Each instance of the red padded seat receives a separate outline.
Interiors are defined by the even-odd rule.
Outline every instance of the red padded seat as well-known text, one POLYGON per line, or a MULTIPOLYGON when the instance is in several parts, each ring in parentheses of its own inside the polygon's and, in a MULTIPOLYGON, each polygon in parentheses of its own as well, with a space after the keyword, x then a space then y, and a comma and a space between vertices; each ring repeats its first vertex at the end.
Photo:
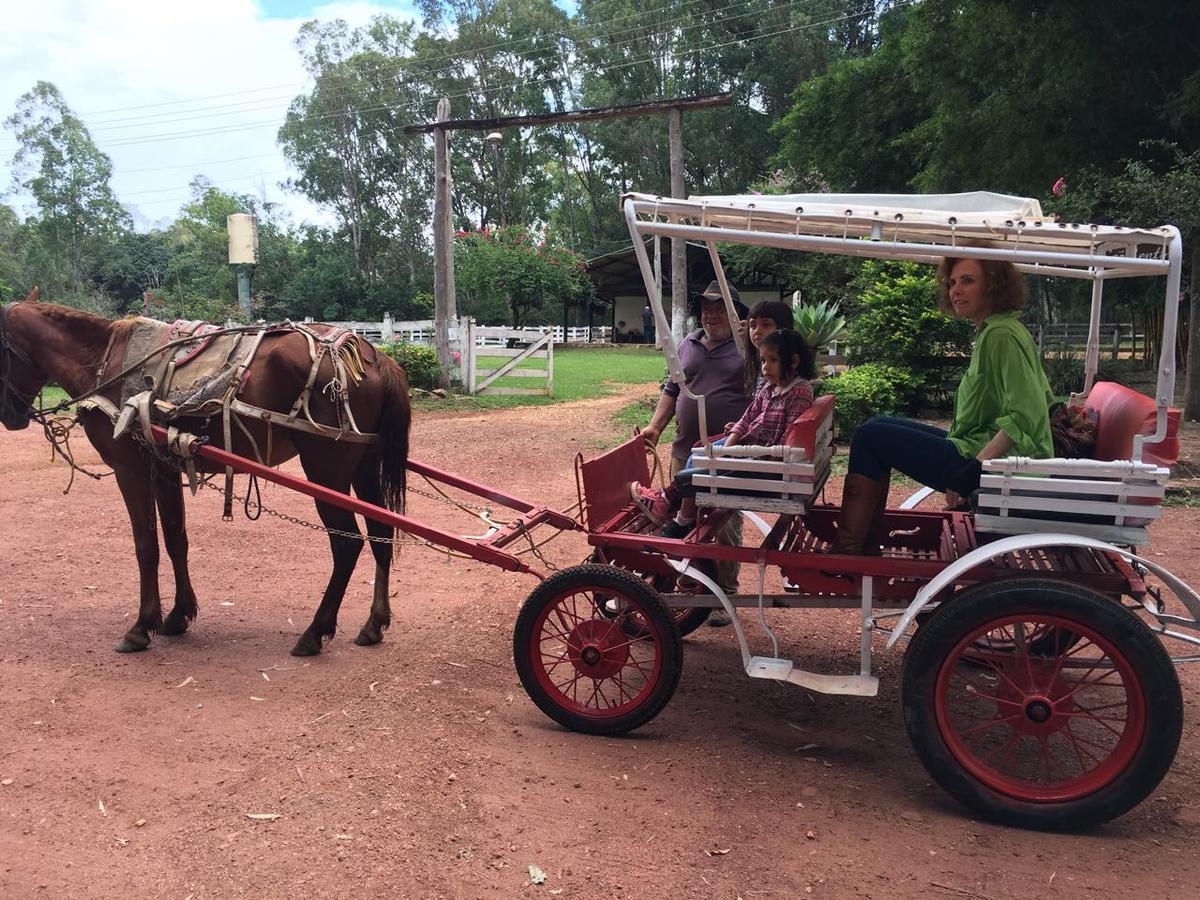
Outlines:
POLYGON ((831 393, 816 398, 811 406, 807 409, 790 424, 783 441, 784 445, 806 448, 810 459, 814 458, 817 439, 823 423, 833 415, 834 397, 831 393))
MULTIPOLYGON (((1093 458, 1100 460, 1128 460, 1132 457, 1133 439, 1136 435, 1154 435, 1157 423, 1157 409, 1152 399, 1134 390, 1113 382, 1095 382, 1086 399, 1086 406, 1097 412, 1097 438, 1093 458)), ((1171 407, 1168 412, 1167 436, 1160 444, 1143 444, 1143 461, 1166 467, 1175 464, 1179 453, 1178 429, 1180 420, 1180 410, 1171 407)))

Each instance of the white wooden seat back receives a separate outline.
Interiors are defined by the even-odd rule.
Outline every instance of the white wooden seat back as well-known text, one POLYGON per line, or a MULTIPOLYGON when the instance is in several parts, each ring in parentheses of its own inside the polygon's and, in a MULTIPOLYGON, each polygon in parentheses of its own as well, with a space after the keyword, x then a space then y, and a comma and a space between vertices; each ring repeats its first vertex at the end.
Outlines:
POLYGON ((778 513, 804 514, 820 492, 829 473, 833 449, 833 396, 827 395, 816 399, 812 406, 798 417, 789 428, 783 445, 767 446, 743 445, 698 449, 693 455, 693 466, 702 470, 694 478, 697 505, 778 513))
POLYGON ((1073 533, 1127 546, 1149 545, 1148 524, 1162 516, 1162 504, 1170 469, 1178 453, 1178 412, 1171 409, 1165 439, 1156 444, 1143 444, 1136 436, 1153 434, 1157 416, 1154 401, 1124 386, 1109 382, 1097 382, 1087 396, 1087 406, 1097 414, 1096 459, 1030 459, 1017 457, 985 461, 977 502, 976 531, 1008 534, 1047 531, 1073 533))

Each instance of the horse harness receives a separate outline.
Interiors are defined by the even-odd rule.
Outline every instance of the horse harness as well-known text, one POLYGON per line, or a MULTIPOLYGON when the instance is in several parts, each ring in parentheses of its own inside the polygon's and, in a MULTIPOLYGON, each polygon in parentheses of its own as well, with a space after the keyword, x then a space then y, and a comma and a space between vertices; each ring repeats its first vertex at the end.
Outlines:
MULTIPOLYGON (((349 402, 351 385, 358 384, 366 374, 367 364, 352 331, 322 324, 284 322, 276 325, 224 329, 201 322, 179 320, 169 325, 141 317, 132 324, 121 373, 107 383, 120 383, 119 403, 97 394, 78 404, 80 409, 100 409, 114 424, 114 438, 137 426, 148 444, 155 444, 150 424, 168 425, 168 450, 182 458, 193 494, 198 486, 194 455, 199 439, 170 424, 184 417, 221 417, 224 446, 231 449, 235 423, 249 443, 257 462, 268 464, 272 455, 274 426, 305 432, 337 441, 373 443, 378 436, 360 431, 349 402), (287 414, 253 405, 239 397, 264 337, 293 332, 303 334, 308 345, 310 365, 306 383, 287 414), (329 400, 339 421, 336 427, 315 421, 310 404, 325 357, 329 358, 333 375, 320 390, 329 400), (267 432, 265 456, 243 417, 264 421, 267 432)), ((225 518, 232 516, 233 469, 225 468, 225 518)), ((111 365, 111 342, 97 378, 97 389, 101 389, 104 372, 111 365)))

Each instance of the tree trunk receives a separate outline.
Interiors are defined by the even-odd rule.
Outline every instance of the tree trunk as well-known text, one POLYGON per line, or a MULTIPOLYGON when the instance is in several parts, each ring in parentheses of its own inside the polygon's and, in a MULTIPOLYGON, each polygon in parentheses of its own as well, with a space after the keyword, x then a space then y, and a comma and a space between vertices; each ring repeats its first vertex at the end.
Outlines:
POLYGON ((1191 269, 1189 290, 1187 355, 1185 373, 1184 420, 1189 421, 1200 421, 1200 234, 1194 234, 1191 239, 1192 249, 1191 269))
MULTIPOLYGON (((433 226, 435 315, 435 342, 439 365, 439 381, 441 387, 449 389, 453 362, 449 342, 449 325, 457 316, 454 278, 453 235, 451 220, 451 170, 447 133, 444 128, 434 131, 434 149, 435 187, 433 226)), ((444 122, 449 118, 450 104, 448 98, 441 98, 437 107, 437 119, 444 122)))

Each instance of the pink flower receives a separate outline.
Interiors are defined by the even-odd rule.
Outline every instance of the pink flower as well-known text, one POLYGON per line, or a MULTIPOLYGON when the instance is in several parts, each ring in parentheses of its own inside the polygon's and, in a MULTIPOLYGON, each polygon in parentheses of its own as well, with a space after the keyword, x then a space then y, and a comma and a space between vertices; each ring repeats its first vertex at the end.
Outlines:
POLYGON ((1055 182, 1052 188, 1052 195, 1059 198, 1065 192, 1066 188, 1065 177, 1060 176, 1055 182))

